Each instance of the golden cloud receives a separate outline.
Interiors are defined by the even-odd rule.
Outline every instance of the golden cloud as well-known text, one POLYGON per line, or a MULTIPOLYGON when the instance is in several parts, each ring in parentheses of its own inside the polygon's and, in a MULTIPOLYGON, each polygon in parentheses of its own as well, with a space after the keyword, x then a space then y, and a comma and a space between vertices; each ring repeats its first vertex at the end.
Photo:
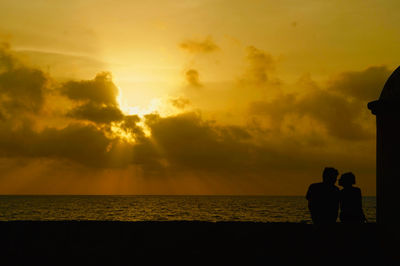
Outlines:
POLYGON ((180 46, 182 49, 190 53, 209 53, 214 52, 220 49, 215 43, 212 39, 211 37, 207 37, 206 39, 202 41, 194 40, 187 40, 181 43, 180 46))

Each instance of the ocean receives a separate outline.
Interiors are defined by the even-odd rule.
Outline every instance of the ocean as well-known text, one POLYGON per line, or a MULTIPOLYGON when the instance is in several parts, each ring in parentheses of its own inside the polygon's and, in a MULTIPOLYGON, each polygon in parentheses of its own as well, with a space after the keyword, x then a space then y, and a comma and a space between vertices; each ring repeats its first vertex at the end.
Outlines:
MULTIPOLYGON (((16 196, 0 196, 0 221, 28 220, 35 221, 63 221, 67 220, 76 221, 195 221, 209 221, 213 222, 224 221, 284 222, 311 223, 310 216, 307 207, 307 202, 303 196, 155 196, 151 195, 141 196, 16 196)), ((364 212, 369 222, 376 222, 376 197, 363 197, 363 204, 364 212)))

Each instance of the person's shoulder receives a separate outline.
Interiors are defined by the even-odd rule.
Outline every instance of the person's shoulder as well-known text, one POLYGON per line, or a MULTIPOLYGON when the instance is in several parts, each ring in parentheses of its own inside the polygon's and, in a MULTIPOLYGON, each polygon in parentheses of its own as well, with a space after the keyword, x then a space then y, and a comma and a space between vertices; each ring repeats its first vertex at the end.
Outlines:
POLYGON ((322 184, 323 183, 312 183, 311 185, 310 183, 309 190, 310 191, 315 190, 318 189, 316 190, 320 189, 320 188, 322 184))
POLYGON ((321 182, 316 182, 318 183, 313 183, 309 186, 312 187, 318 187, 323 185, 323 183, 321 182))

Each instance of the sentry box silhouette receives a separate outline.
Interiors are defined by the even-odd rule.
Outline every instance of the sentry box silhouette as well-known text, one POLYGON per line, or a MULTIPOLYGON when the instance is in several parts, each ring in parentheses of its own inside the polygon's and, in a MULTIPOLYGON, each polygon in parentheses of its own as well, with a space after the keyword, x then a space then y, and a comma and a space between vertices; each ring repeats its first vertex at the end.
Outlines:
POLYGON ((385 84, 378 100, 374 101, 368 103, 368 107, 376 117, 377 132, 376 147, 377 207, 377 224, 387 233, 392 234, 395 238, 399 239, 399 235, 400 189, 400 67, 398 67, 391 75, 385 84))

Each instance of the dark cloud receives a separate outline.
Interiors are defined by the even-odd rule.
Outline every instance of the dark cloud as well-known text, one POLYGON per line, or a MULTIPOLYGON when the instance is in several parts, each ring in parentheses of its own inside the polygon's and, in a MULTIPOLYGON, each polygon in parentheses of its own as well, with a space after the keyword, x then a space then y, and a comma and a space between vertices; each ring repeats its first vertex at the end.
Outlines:
POLYGON ((46 158, 72 161, 88 167, 101 168, 108 168, 123 167, 133 163, 133 152, 132 145, 117 138, 111 138, 107 136, 106 132, 92 125, 75 124, 71 124, 62 129, 47 128, 40 132, 36 132, 27 127, 14 130, 3 128, 0 140, 0 153, 2 157, 19 157, 24 156, 30 158, 46 158))
POLYGON ((65 159, 69 159, 73 161, 79 162, 85 165, 93 167, 111 167, 110 155, 113 144, 113 140, 107 137, 104 132, 93 126, 89 125, 76 124, 72 124, 62 129, 48 128, 37 134, 36 141, 31 143, 31 156, 36 157, 40 156, 45 157, 65 159))
POLYGON ((310 147, 309 144, 278 133, 273 139, 270 134, 261 139, 256 138, 252 129, 244 126, 219 125, 211 121, 205 120, 197 113, 185 113, 164 118, 157 115, 147 116, 146 123, 152 132, 151 139, 159 151, 158 156, 165 159, 164 170, 176 176, 188 173, 200 176, 213 176, 219 179, 235 180, 255 177, 275 182, 281 185, 286 181, 291 180, 296 183, 296 176, 309 171, 317 166, 323 167, 327 162, 335 162, 339 164, 344 164, 351 159, 352 154, 332 152, 323 148, 316 152, 315 147, 310 147), (285 179, 279 180, 284 175, 285 179))
POLYGON ((351 92, 346 91, 347 94, 344 94, 343 88, 349 88, 341 86, 332 86, 332 84, 345 84, 343 77, 348 74, 341 74, 338 78, 338 82, 331 82, 329 88, 321 88, 312 80, 307 76, 303 76, 299 81, 297 85, 300 92, 305 87, 307 92, 301 93, 283 94, 276 98, 270 101, 256 101, 250 104, 249 108, 250 114, 258 116, 268 116, 278 129, 288 115, 293 115, 299 117, 307 117, 314 120, 324 127, 329 135, 341 139, 345 139, 355 141, 360 141, 371 138, 374 136, 369 127, 365 127, 365 122, 363 117, 366 101, 350 98, 357 95, 351 92))
POLYGON ((359 141, 364 139, 373 137, 373 134, 358 120, 362 113, 362 105, 351 101, 340 95, 336 95, 327 91, 320 90, 309 94, 299 101, 297 107, 299 112, 307 115, 315 119, 325 126, 329 134, 339 138, 359 141))
POLYGON ((78 105, 67 113, 68 116, 77 119, 92 121, 92 122, 104 124, 108 124, 112 122, 122 121, 124 119, 124 115, 120 109, 117 102, 118 89, 112 81, 111 74, 107 72, 97 74, 93 80, 69 81, 63 84, 60 89, 62 94, 66 96, 78 105))
POLYGON ((69 116, 75 118, 83 120, 87 120, 92 121, 96 123, 104 123, 108 124, 112 122, 120 121, 125 117, 121 111, 118 107, 112 105, 110 106, 97 104, 90 102, 85 104, 78 106, 68 113, 69 116))
POLYGON ((245 164, 250 163, 249 160, 242 160, 248 153, 245 142, 248 137, 247 133, 244 129, 227 127, 225 128, 219 128, 208 121, 204 121, 195 113, 185 113, 180 115, 170 117, 162 118, 156 115, 148 116, 145 122, 151 130, 152 135, 151 137, 157 146, 163 151, 162 155, 168 162, 171 168, 183 170, 220 172, 233 171, 243 168, 245 164))
POLYGON ((187 40, 181 43, 180 46, 182 49, 191 53, 210 53, 219 50, 219 48, 212 39, 211 37, 207 37, 204 41, 191 40, 187 40))
POLYGON ((353 71, 343 72, 338 75, 331 80, 327 90, 340 92, 341 94, 354 97, 361 100, 367 101, 371 101, 379 98, 379 95, 386 81, 390 75, 392 71, 385 66, 373 66, 361 71, 353 71))
POLYGON ((7 111, 13 111, 20 110, 38 112, 43 105, 44 99, 44 94, 46 89, 47 79, 43 72, 39 70, 23 67, 15 69, 11 69, 0 74, 0 86, 1 104, 5 109, 7 111))
POLYGON ((0 43, 0 71, 8 70, 14 68, 16 61, 14 57, 11 53, 9 44, 5 43, 0 43))
POLYGON ((259 142, 253 136, 253 132, 245 127, 239 126, 230 126, 218 125, 213 122, 202 119, 199 114, 191 112, 164 118, 154 115, 147 118, 146 123, 150 128, 152 133, 151 138, 155 144, 162 152, 162 156, 166 159, 169 170, 178 174, 189 172, 199 175, 208 174, 221 178, 225 178, 234 180, 251 176, 269 176, 270 179, 275 179, 272 173, 278 170, 287 170, 288 165, 294 166, 295 168, 302 167, 308 168, 317 158, 307 158, 307 156, 296 156, 305 149, 297 149, 293 146, 289 148, 281 147, 277 149, 273 145, 263 142, 259 142))
POLYGON ((66 96, 72 100, 81 101, 89 101, 97 104, 101 104, 117 106, 116 98, 118 95, 118 89, 112 81, 111 74, 107 72, 102 72, 104 73, 97 74, 93 80, 69 81, 63 84, 61 88, 61 92, 66 96))
POLYGON ((193 69, 188 69, 185 74, 186 80, 190 86, 195 87, 202 87, 202 85, 199 78, 199 72, 197 70, 193 69))
POLYGON ((12 54, 7 46, 4 45, 0 47, 0 109, 4 117, 8 115, 15 115, 16 113, 27 112, 32 112, 37 113, 43 106, 45 98, 45 94, 48 89, 48 77, 41 70, 28 67, 22 65, 18 61, 12 54))

